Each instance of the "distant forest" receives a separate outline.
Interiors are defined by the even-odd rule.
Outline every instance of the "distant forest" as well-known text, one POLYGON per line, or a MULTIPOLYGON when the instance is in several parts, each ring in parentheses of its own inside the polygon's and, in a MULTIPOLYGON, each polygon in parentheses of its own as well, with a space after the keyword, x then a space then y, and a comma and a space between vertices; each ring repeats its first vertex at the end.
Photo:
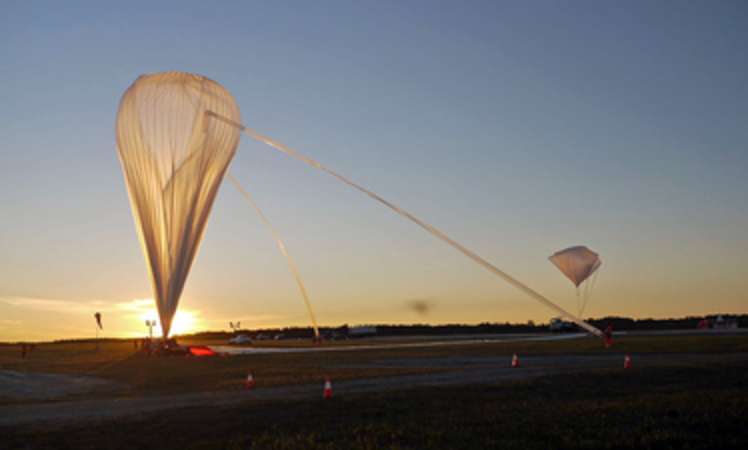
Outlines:
MULTIPOLYGON (((381 336, 442 335, 465 334, 521 333, 549 332, 549 324, 529 321, 523 324, 509 323, 481 323, 476 325, 458 324, 429 325, 423 324, 400 325, 382 324, 367 324, 366 326, 376 327, 376 335, 381 336)), ((700 321, 706 318, 713 322, 719 315, 728 320, 737 320, 739 328, 748 327, 748 314, 737 315, 733 314, 714 314, 714 315, 679 318, 659 319, 648 318, 640 319, 635 319, 624 317, 607 317, 586 320, 591 324, 602 329, 612 324, 614 331, 643 330, 671 330, 696 329, 700 321)), ((281 335, 285 338, 292 338, 313 337, 312 327, 289 327, 282 328, 244 329, 233 332, 205 332, 197 333, 191 336, 204 338, 219 337, 228 337, 234 334, 247 334, 256 335, 261 334, 271 337, 281 335)), ((348 324, 337 327, 321 327, 320 332, 324 335, 348 335, 348 324)))
MULTIPOLYGON (((380 336, 457 335, 513 333, 527 333, 550 332, 548 323, 537 323, 530 321, 522 324, 510 323, 491 323, 487 322, 474 325, 462 324, 445 324, 437 325, 417 324, 403 325, 381 324, 366 324, 361 326, 376 328, 376 335, 380 336)), ((728 321, 736 321, 739 328, 748 328, 748 314, 710 314, 712 315, 678 318, 656 319, 652 318, 636 319, 612 316, 595 319, 587 319, 587 322, 602 330, 611 323, 615 331, 676 330, 697 329, 701 321, 707 319, 713 324, 719 316, 728 321)), ((180 336, 185 337, 226 339, 239 334, 245 334, 255 338, 262 336, 267 339, 281 338, 286 339, 314 337, 312 327, 286 327, 284 328, 257 328, 228 331, 207 331, 180 336)), ((348 336, 349 325, 346 324, 338 327, 321 327, 320 332, 325 339, 340 339, 348 336)), ((95 339, 69 339, 57 340, 54 342, 95 342, 95 339)), ((121 338, 101 338, 99 342, 124 340, 121 338)), ((0 345, 11 345, 11 343, 0 343, 0 345)))

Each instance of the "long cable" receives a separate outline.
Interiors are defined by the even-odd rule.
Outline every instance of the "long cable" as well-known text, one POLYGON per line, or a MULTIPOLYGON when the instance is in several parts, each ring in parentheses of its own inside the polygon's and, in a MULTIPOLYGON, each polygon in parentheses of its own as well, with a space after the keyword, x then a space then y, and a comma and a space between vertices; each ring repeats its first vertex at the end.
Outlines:
POLYGON ((585 291, 584 302, 581 308, 579 315, 581 317, 588 303, 595 285, 597 278, 600 269, 598 267, 595 271, 590 280, 585 280, 585 291))
POLYGON ((232 174, 227 172, 226 176, 234 185, 250 204, 256 212, 260 219, 272 234, 280 251, 287 261, 288 267, 295 279, 308 311, 313 327, 315 337, 319 338, 319 331, 316 319, 304 284, 297 266, 288 251, 278 231, 274 228, 272 224, 259 207, 251 195, 239 182, 232 174))
POLYGON ((553 302, 495 266, 475 253, 460 244, 433 226, 419 219, 407 211, 386 200, 375 193, 361 186, 328 168, 315 160, 304 155, 250 128, 210 111, 206 111, 207 115, 240 129, 249 136, 294 158, 302 161, 313 167, 325 172, 346 184, 360 191, 389 208, 403 217, 413 222, 424 229, 437 238, 448 244, 492 273, 498 276, 525 293, 575 323, 582 328, 601 338, 603 333, 598 329, 560 307, 553 302))

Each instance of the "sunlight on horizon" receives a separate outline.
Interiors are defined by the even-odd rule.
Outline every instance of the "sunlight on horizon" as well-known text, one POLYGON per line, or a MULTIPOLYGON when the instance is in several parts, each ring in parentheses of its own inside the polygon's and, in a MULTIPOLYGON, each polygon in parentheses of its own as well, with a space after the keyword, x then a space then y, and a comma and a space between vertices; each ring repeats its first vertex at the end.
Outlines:
MULTIPOLYGON (((170 336, 187 334, 196 332, 201 325, 196 312, 185 310, 178 310, 175 315, 171 327, 170 336)), ((139 328, 146 327, 145 322, 147 320, 155 321, 157 324, 153 329, 153 333, 154 337, 160 336, 162 333, 161 323, 156 309, 151 309, 141 313, 140 315, 139 328)))

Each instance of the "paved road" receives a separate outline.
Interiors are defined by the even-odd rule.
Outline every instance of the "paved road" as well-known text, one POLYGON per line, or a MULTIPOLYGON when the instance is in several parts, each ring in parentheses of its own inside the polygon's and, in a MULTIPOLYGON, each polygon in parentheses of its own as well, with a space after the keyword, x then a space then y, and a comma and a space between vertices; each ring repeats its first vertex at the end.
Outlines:
MULTIPOLYGON (((576 339, 591 336, 587 333, 573 333, 553 334, 547 333, 520 333, 470 334, 449 335, 441 338, 433 336, 419 336, 377 337, 378 344, 355 344, 323 347, 278 347, 211 345, 210 348, 217 352, 232 355, 266 354, 277 353, 298 353, 321 352, 356 351, 403 348, 421 348, 495 343, 500 342, 535 341, 555 341, 576 339), (410 342, 387 342, 392 340, 405 341, 410 342)), ((615 332, 613 337, 628 336, 677 336, 684 335, 703 336, 748 334, 748 328, 743 329, 717 330, 652 330, 615 332)))
POLYGON ((216 345, 209 346, 214 351, 231 355, 267 354, 274 353, 299 353, 322 352, 357 351, 406 348, 421 348, 505 342, 530 341, 554 341, 575 339, 588 336, 584 333, 552 334, 527 333, 523 334, 500 334, 484 335, 480 337, 460 335, 437 340, 432 337, 428 340, 421 340, 416 337, 412 342, 398 343, 384 342, 376 344, 346 345, 323 347, 264 347, 216 345))
MULTIPOLYGON (((434 367, 446 370, 440 373, 386 377, 335 382, 333 388, 336 396, 397 390, 438 385, 469 384, 526 379, 551 374, 579 372, 595 369, 618 368, 622 370, 623 354, 607 354, 603 355, 573 355, 531 356, 521 359, 522 368, 510 369, 508 358, 480 357, 409 358, 384 360, 357 367, 434 367)), ((108 398, 91 400, 0 406, 0 427, 45 422, 82 422, 98 419, 113 419, 187 407, 218 407, 249 402, 283 400, 312 400, 321 398, 322 383, 311 385, 280 386, 246 391, 227 391, 141 397, 135 398, 108 398)), ((728 354, 658 354, 634 355, 634 367, 646 367, 699 364, 713 362, 736 361, 748 361, 748 353, 728 354)))

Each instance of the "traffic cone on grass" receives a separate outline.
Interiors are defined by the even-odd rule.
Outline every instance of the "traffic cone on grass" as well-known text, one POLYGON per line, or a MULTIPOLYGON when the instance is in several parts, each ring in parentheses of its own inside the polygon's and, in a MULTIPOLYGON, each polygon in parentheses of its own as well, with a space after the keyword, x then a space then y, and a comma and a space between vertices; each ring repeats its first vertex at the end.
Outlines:
POLYGON ((511 366, 513 368, 519 368, 520 366, 520 361, 518 356, 515 352, 512 357, 511 366))
POLYGON ((252 373, 250 372, 247 376, 245 383, 245 388, 246 390, 250 390, 254 388, 255 386, 255 381, 252 373))
POLYGON ((333 394, 331 382, 330 378, 326 375, 325 380, 323 394, 323 399, 327 399, 331 398, 333 394))

